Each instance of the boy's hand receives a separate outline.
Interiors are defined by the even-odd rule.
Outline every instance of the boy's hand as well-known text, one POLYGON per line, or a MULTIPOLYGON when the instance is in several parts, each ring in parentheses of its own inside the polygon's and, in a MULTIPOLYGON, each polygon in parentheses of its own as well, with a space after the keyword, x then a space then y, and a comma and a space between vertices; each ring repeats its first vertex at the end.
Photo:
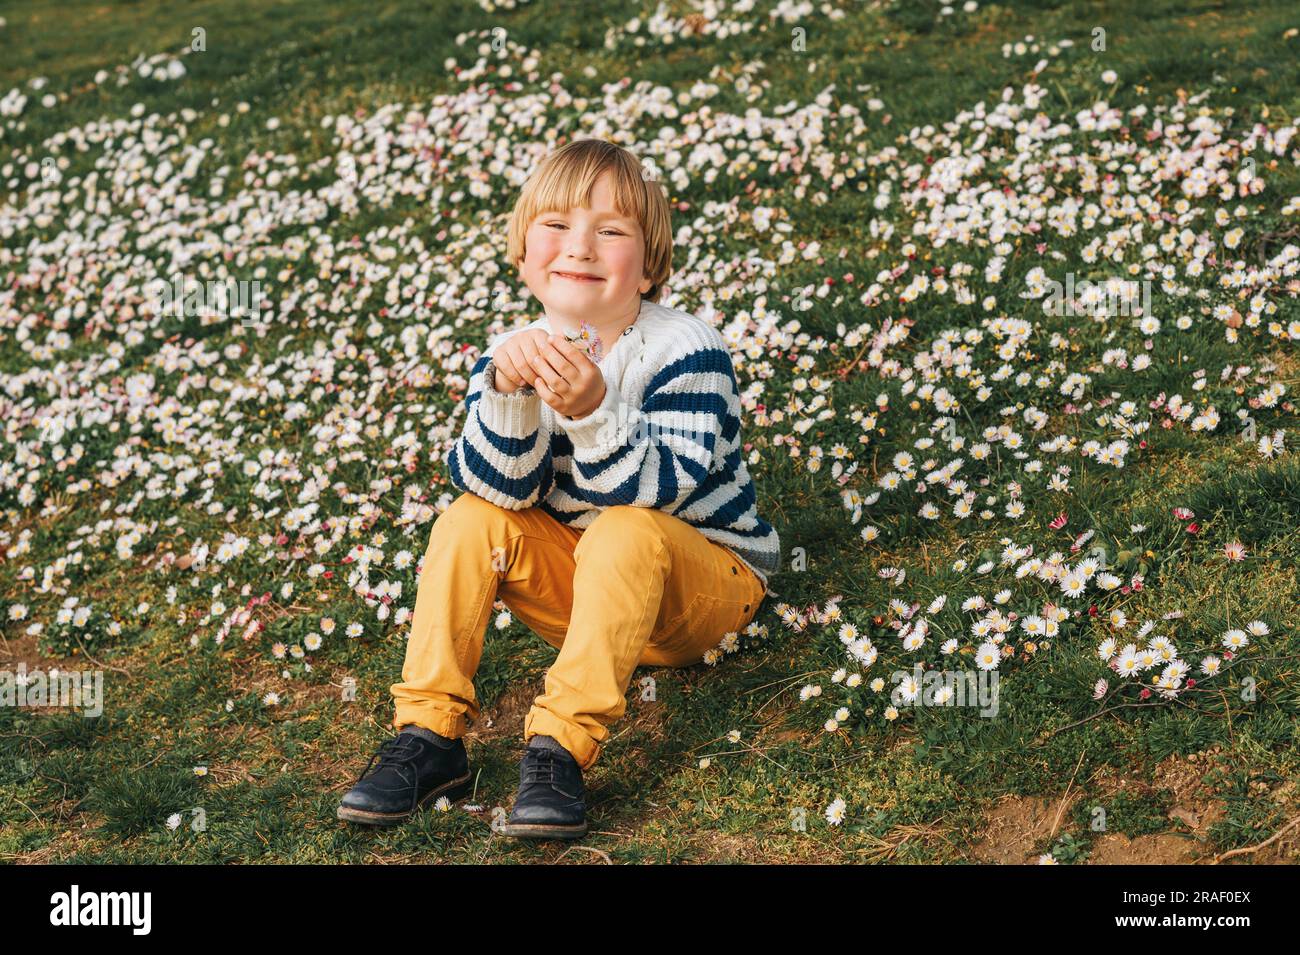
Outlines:
POLYGON ((530 329, 513 335, 494 352, 492 357, 497 373, 497 379, 494 384, 498 391, 504 394, 510 394, 529 384, 536 375, 532 371, 531 360, 546 342, 548 336, 546 332, 540 329, 530 329))
POLYGON ((606 384, 600 369, 580 350, 560 336, 551 335, 546 339, 530 363, 532 374, 530 381, 544 402, 559 414, 572 418, 583 418, 600 405, 605 396, 606 384))

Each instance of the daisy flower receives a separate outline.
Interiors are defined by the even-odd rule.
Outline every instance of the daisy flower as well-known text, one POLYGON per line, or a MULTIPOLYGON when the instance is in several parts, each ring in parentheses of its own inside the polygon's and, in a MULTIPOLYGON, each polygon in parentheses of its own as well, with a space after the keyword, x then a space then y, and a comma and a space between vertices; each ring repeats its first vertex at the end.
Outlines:
POLYGON ((1223 552, 1230 561, 1237 562, 1244 561, 1246 554, 1246 549, 1240 541, 1235 540, 1225 545, 1223 552))
POLYGON ((1243 648, 1249 643, 1249 638, 1244 630, 1234 628, 1227 631, 1222 638, 1222 644, 1225 648, 1236 650, 1243 648))
POLYGON ((898 685, 898 689, 903 700, 908 703, 914 702, 919 694, 921 689, 919 681, 918 682, 914 676, 908 675, 898 685))
POLYGON ((878 656, 878 651, 876 647, 866 640, 855 641, 849 648, 849 651, 852 656, 865 667, 869 667, 873 665, 878 656))
POLYGON ((1211 676, 1219 672, 1221 665, 1221 661, 1217 656, 1209 655, 1202 660, 1200 667, 1201 673, 1211 676))
POLYGON ((880 692, 883 688, 885 684, 884 678, 876 677, 870 682, 869 687, 873 692, 880 692))
POLYGON ((1119 674, 1127 677, 1136 675, 1140 670, 1140 666, 1136 652, 1131 648, 1126 648, 1120 655, 1116 664, 1116 669, 1119 674))
POLYGON ((1190 669, 1190 665, 1184 661, 1178 660, 1174 660, 1167 665, 1162 672, 1162 677, 1168 679, 1176 681, 1180 681, 1190 669))
POLYGON ((976 663, 981 670, 990 671, 998 667, 1001 657, 1001 653, 997 644, 987 640, 977 649, 975 657, 976 663))
POLYGON ((1270 629, 1267 624, 1260 620, 1256 620, 1246 624, 1246 629, 1252 634, 1256 636, 1264 636, 1270 634, 1270 629))
POLYGON ((1086 585, 1086 579, 1080 574, 1076 572, 1068 574, 1061 580, 1060 585, 1062 591, 1066 596, 1073 597, 1078 597, 1084 592, 1086 585))
POLYGON ((836 826, 841 824, 845 818, 846 804, 842 798, 837 797, 825 810, 825 817, 830 825, 836 826))

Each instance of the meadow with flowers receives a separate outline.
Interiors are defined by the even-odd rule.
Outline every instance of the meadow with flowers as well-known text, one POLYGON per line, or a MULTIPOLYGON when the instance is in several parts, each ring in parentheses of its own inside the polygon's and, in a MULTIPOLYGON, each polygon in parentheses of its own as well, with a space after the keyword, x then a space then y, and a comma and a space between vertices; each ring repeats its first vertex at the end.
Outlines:
POLYGON ((1109 863, 1293 861, 1300 850, 1300 579, 1300 135, 1300 14, 1286 2, 981 2, 479 3, 318 4, 7 8, 0 31, 0 671, 102 670, 104 713, 0 706, 0 859, 22 862, 736 861, 1109 863), (505 254, 509 205, 542 155, 576 136, 602 136, 636 151, 674 206, 674 272, 662 302, 712 322, 731 347, 760 512, 780 532, 784 566, 760 615, 691 670, 639 670, 603 757, 587 778, 591 851, 501 839, 489 823, 514 792, 523 718, 555 653, 498 604, 476 683, 486 718, 469 735, 475 794, 388 832, 340 826, 333 809, 388 727, 430 525, 455 497, 441 458, 460 431, 469 371, 490 337, 539 314, 505 254), (996 713, 960 703, 952 672, 996 682, 996 713), (262 295, 240 316, 204 295, 224 282, 257 283, 262 295), (174 286, 194 308, 160 309, 158 284, 174 286))

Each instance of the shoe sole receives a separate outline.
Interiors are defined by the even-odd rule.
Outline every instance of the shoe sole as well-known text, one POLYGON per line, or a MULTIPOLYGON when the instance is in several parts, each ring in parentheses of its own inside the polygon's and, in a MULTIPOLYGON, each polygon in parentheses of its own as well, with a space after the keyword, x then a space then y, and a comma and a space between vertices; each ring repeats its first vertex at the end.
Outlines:
POLYGON ((560 825, 508 823, 502 827, 501 834, 519 838, 529 838, 572 839, 580 838, 588 832, 588 827, 585 822, 580 824, 564 826, 560 825))
POLYGON ((382 813, 367 811, 341 805, 336 809, 336 817, 343 821, 376 826, 394 826, 406 821, 442 796, 446 796, 454 802, 469 794, 471 786, 472 773, 468 773, 463 776, 436 787, 418 802, 415 809, 398 813, 382 813))

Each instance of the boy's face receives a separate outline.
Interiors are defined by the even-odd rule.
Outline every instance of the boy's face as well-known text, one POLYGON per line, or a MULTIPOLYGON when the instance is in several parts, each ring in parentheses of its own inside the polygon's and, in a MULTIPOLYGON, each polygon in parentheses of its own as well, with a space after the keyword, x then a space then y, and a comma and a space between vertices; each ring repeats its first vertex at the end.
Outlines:
POLYGON ((519 272, 532 293, 542 302, 549 317, 560 319, 575 329, 582 320, 595 325, 636 316, 641 295, 649 291, 652 281, 644 276, 644 237, 636 220, 621 216, 614 207, 610 173, 606 172, 596 181, 589 208, 576 207, 565 214, 544 209, 530 225, 526 235, 526 253, 519 272), (565 273, 594 277, 587 279, 568 278, 565 273))

